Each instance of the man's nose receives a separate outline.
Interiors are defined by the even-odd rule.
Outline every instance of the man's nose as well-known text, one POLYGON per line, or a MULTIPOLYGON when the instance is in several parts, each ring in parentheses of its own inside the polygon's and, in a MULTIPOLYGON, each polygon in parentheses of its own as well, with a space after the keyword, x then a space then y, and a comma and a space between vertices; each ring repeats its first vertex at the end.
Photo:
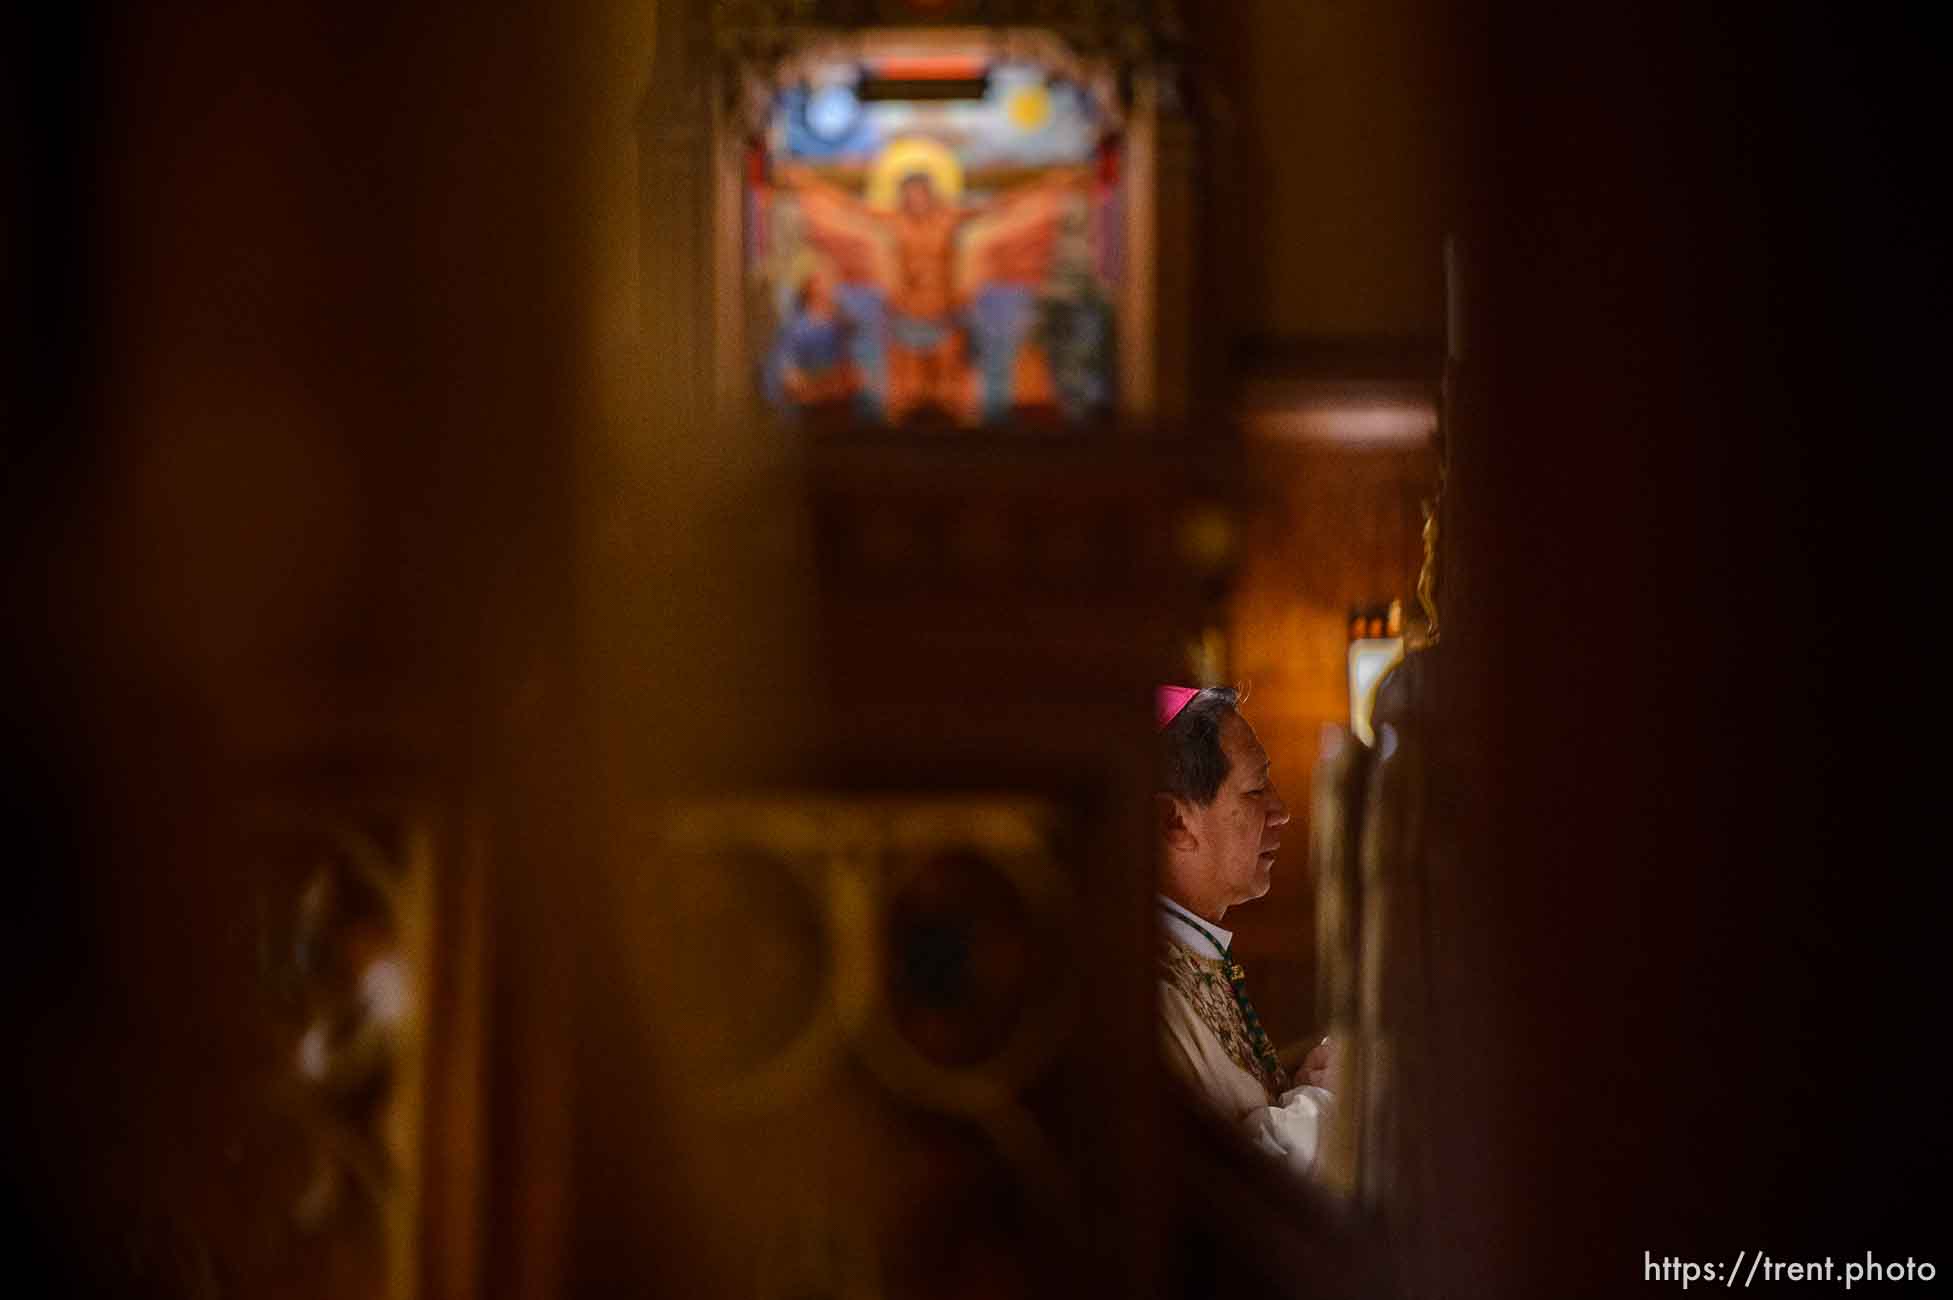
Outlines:
POLYGON ((1278 792, 1271 791, 1271 800, 1269 806, 1269 816, 1268 820, 1271 827, 1280 827, 1290 823, 1291 817, 1288 809, 1278 792))

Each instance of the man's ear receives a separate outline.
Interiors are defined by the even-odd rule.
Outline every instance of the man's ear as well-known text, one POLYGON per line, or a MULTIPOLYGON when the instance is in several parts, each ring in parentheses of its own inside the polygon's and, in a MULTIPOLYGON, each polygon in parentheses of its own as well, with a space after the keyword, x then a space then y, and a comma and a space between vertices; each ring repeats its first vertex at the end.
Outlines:
POLYGON ((1171 848, 1184 850, 1197 847, 1197 839, 1185 814, 1185 809, 1181 802, 1169 794, 1156 793, 1154 797, 1156 827, 1162 843, 1171 848))

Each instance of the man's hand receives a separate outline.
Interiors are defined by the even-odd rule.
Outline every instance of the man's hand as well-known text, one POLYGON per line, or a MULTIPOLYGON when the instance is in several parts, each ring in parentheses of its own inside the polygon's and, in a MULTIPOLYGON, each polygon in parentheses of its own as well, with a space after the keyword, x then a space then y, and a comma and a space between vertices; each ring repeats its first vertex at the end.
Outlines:
POLYGON ((1294 1082, 1296 1086, 1309 1085, 1327 1088, 1335 1054, 1335 1047, 1326 1035, 1305 1057, 1295 1073, 1294 1082))

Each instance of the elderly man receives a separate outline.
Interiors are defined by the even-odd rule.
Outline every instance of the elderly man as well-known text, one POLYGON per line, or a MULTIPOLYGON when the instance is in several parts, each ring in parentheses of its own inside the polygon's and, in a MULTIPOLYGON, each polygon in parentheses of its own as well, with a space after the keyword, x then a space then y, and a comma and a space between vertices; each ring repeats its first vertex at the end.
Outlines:
POLYGON ((1161 998, 1163 1043, 1169 1063, 1213 1107, 1240 1123, 1250 1140, 1300 1172, 1313 1166, 1329 1094, 1322 1086, 1329 1066, 1327 1041, 1317 1047, 1294 1078, 1284 1069, 1247 996, 1244 976, 1231 951, 1231 933, 1220 925, 1229 908, 1267 894, 1288 811, 1271 778, 1269 757, 1237 707, 1239 695, 1230 688, 1161 687, 1157 704, 1164 764, 1156 804, 1161 847, 1161 998))

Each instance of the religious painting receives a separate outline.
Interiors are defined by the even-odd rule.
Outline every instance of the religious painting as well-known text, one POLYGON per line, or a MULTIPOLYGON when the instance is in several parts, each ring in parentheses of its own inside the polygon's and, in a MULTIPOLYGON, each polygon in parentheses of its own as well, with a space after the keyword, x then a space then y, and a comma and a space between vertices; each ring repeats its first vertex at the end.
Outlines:
POLYGON ((944 429, 1085 423, 1110 412, 1115 394, 1114 312, 1122 239, 1119 137, 1095 90, 1061 70, 1023 58, 936 54, 805 62, 774 89, 763 132, 748 148, 746 246, 762 390, 771 406, 793 418, 944 429))

